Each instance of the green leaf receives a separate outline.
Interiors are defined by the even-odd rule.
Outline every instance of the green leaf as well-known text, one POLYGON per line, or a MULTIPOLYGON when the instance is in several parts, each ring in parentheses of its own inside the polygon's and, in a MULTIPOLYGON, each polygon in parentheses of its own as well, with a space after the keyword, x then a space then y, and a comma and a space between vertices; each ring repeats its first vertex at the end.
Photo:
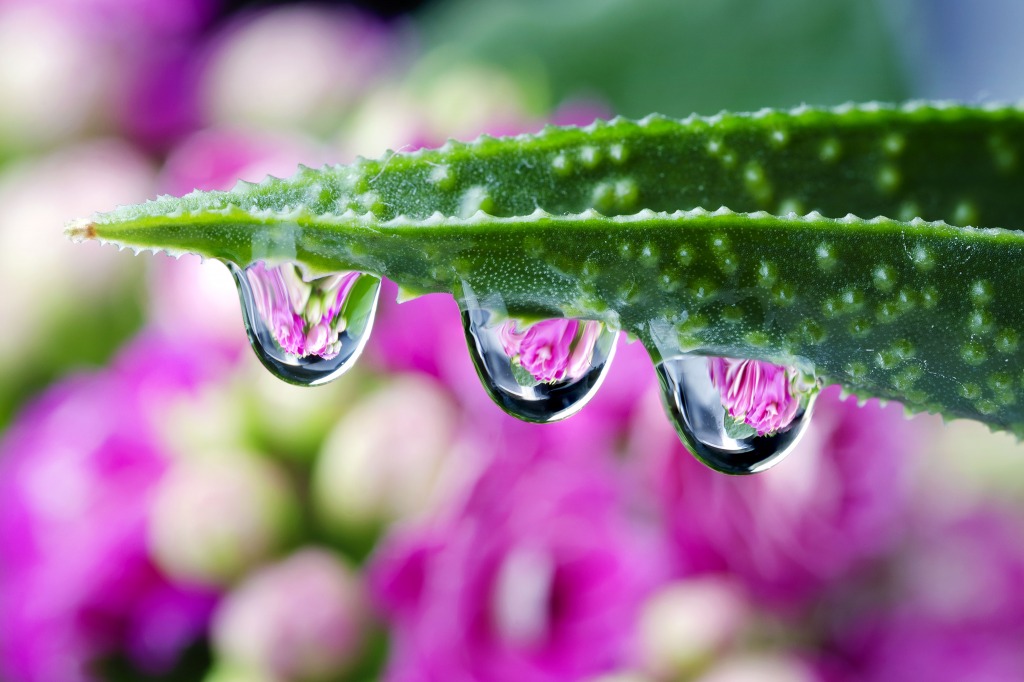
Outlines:
POLYGON ((517 383, 521 386, 526 387, 533 387, 539 385, 540 381, 536 379, 533 374, 521 366, 518 362, 512 361, 510 364, 510 370, 517 383))
POLYGON ((751 438, 757 435, 757 430, 743 421, 733 418, 727 414, 723 422, 726 435, 730 438, 740 440, 751 438))
POLYGON ((1024 436, 1024 361, 1018 351, 1024 316, 1020 187, 1024 178, 1024 109, 913 103, 896 108, 876 104, 670 119, 653 115, 639 121, 619 119, 582 128, 548 128, 536 135, 462 143, 316 170, 303 168, 291 179, 239 184, 232 192, 199 192, 118 209, 69 227, 70 236, 108 241, 133 248, 194 253, 245 265, 256 260, 299 262, 313 274, 353 269, 390 277, 411 295, 439 290, 458 295, 467 284, 481 300, 500 296, 511 316, 527 319, 560 316, 600 319, 641 339, 656 361, 684 352, 755 358, 813 369, 818 376, 860 395, 901 400, 911 409, 977 419, 1024 436))

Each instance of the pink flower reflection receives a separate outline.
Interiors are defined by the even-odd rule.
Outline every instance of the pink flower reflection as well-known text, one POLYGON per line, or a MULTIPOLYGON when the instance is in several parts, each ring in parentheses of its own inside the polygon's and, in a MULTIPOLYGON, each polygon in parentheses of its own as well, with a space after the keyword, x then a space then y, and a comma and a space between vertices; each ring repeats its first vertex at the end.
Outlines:
POLYGON ((588 370, 593 357, 594 348, 602 329, 600 322, 557 318, 532 323, 525 331, 519 330, 517 321, 510 321, 503 324, 499 330, 499 338, 506 354, 527 371, 538 381, 547 383, 578 379, 588 370))
POLYGON ((340 334, 346 329, 347 321, 341 313, 347 298, 361 273, 351 272, 305 281, 296 267, 290 264, 268 267, 260 261, 245 269, 245 276, 251 288, 258 313, 284 351, 297 356, 319 356, 328 361, 337 356, 341 348, 340 334))
POLYGON ((19 415, 0 445, 0 651, 0 672, 11 682, 74 682, 95 679, 89 668, 101 657, 124 652, 142 669, 156 673, 173 665, 181 651, 204 632, 216 595, 169 582, 147 555, 145 528, 154 488, 166 469, 167 457, 156 431, 155 418, 169 401, 193 389, 218 372, 219 358, 213 354, 200 355, 155 338, 142 338, 123 351, 109 371, 70 378, 51 388, 19 415))
POLYGON ((754 428, 760 437, 790 426, 800 407, 800 400, 792 394, 790 372, 787 368, 766 362, 755 360, 714 357, 709 359, 709 371, 713 385, 718 389, 729 416, 754 428))

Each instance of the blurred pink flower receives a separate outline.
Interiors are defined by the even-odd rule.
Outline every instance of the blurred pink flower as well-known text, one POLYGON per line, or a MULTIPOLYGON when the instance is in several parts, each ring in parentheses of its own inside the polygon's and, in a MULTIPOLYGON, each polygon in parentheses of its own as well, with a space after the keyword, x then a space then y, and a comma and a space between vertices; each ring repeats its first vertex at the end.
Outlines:
POLYGON ((212 593, 173 584, 156 569, 146 552, 145 527, 152 493, 168 462, 155 430, 156 417, 169 400, 191 390, 218 372, 218 356, 200 355, 155 337, 142 337, 123 351, 107 371, 69 378, 47 391, 19 415, 0 445, 0 641, 0 671, 11 682, 70 682, 94 679, 89 668, 100 658, 119 653, 128 654, 140 668, 157 672, 172 665, 183 648, 203 634, 215 598, 212 593))
MULTIPOLYGON (((162 153, 176 139, 201 125, 198 97, 201 33, 217 12, 220 0, 0 0, 0 24, 25 9, 41 20, 37 28, 27 33, 25 45, 30 51, 35 43, 39 55, 12 44, 23 72, 27 63, 33 69, 32 78, 23 78, 22 92, 10 92, 10 87, 0 87, 6 96, 21 95, 17 108, 27 112, 49 101, 57 106, 39 109, 34 121, 28 118, 26 133, 41 137, 58 121, 71 132, 87 132, 100 124, 162 153), (63 40, 51 41, 63 33, 63 40)), ((0 75, 0 85, 16 85, 0 75)))
POLYGON ((422 372, 440 379, 458 394, 463 386, 475 387, 479 382, 466 348, 466 343, 460 322, 460 312, 457 304, 449 294, 429 294, 400 304, 396 302, 398 287, 388 280, 383 280, 379 307, 372 336, 366 350, 366 357, 387 370, 422 372))
POLYGON ((142 45, 135 43, 121 47, 121 67, 124 72, 118 83, 118 95, 114 102, 114 115, 119 132, 149 151, 162 154, 205 123, 200 109, 198 91, 200 78, 199 47, 194 40, 181 39, 161 41, 149 41, 142 45))
POLYGON ((661 563, 658 546, 640 524, 629 518, 609 460, 595 458, 586 468, 547 450, 534 457, 496 457, 468 490, 464 500, 449 516, 399 531, 386 538, 371 561, 369 577, 375 595, 391 626, 394 650, 386 679, 401 682, 424 680, 487 680, 491 682, 561 682, 622 668, 635 657, 634 629, 642 601, 659 580, 661 563))
POLYGON ((800 407, 799 398, 792 395, 790 385, 790 373, 787 368, 763 361, 713 357, 709 359, 709 369, 712 383, 721 395, 729 416, 754 428, 760 437, 790 426, 800 407))
POLYGON ((101 30, 112 36, 134 36, 142 34, 148 37, 157 35, 164 36, 192 32, 202 27, 214 16, 221 0, 180 0, 173 2, 162 0, 0 0, 0 6, 29 6, 47 11, 60 16, 71 16, 86 29, 93 31, 101 30))
POLYGON ((822 670, 830 681, 898 682, 915 678, 937 682, 1024 680, 1024 590, 1024 528, 1018 510, 984 508, 957 513, 957 517, 946 519, 941 509, 921 510, 911 522, 907 540, 884 572, 880 572, 863 590, 840 585, 832 599, 853 607, 829 609, 825 628, 831 638, 822 649, 822 670))
POLYGON ((234 186, 239 179, 257 182, 269 175, 285 177, 295 174, 300 163, 313 167, 321 165, 331 160, 327 151, 311 139, 304 136, 266 131, 258 133, 237 129, 223 128, 200 131, 186 139, 173 150, 166 161, 160 181, 161 190, 176 195, 188 193, 194 189, 211 190, 227 190, 234 186))
POLYGON ((653 395, 634 426, 630 448, 636 459, 651 467, 646 485, 659 490, 670 540, 675 549, 677 569, 682 575, 722 570, 738 576, 763 605, 794 608, 894 547, 900 536, 908 499, 907 482, 908 465, 922 434, 921 424, 906 420, 898 404, 882 409, 874 401, 858 408, 854 401, 840 401, 837 387, 820 394, 813 420, 793 454, 772 470, 749 477, 725 477, 704 467, 686 451, 666 421, 653 395))

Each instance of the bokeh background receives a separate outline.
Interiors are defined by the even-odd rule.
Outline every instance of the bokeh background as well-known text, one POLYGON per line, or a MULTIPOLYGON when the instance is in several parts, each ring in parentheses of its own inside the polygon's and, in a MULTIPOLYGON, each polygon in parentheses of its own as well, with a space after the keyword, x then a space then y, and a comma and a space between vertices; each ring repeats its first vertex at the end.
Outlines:
POLYGON ((822 394, 811 429, 792 456, 767 474, 735 480, 695 464, 662 415, 651 365, 641 347, 623 342, 597 399, 568 422, 542 427, 515 422, 487 400, 467 357, 455 302, 433 294, 398 306, 388 284, 366 355, 342 380, 315 390, 288 386, 267 375, 246 345, 236 295, 223 264, 145 256, 63 240, 64 221, 164 193, 229 187, 236 181, 401 149, 611 116, 667 115, 918 97, 1016 101, 1024 92, 1023 8, 1014 0, 776 0, 450 0, 341 4, 160 0, 0 0, 0 382, 0 681, 17 682, 108 680, 491 682, 1007 681, 1024 679, 1024 456, 1014 440, 974 424, 905 417, 900 406, 842 400, 833 388, 822 394))

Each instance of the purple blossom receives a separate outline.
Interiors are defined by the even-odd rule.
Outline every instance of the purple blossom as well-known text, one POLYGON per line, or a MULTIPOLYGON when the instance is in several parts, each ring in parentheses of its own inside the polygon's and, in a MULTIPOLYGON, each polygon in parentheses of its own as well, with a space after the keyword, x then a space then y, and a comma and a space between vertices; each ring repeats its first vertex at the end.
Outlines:
POLYGON ((1024 594, 1019 587, 1024 581, 1024 529, 1017 509, 978 508, 950 515, 947 509, 923 509, 906 521, 910 527, 906 541, 875 579, 859 586, 839 585, 832 599, 857 607, 829 610, 826 630, 830 636, 820 657, 820 666, 829 681, 896 682, 909 679, 925 679, 937 682, 1024 680, 1024 594))
POLYGON ((257 182, 269 174, 285 178, 294 173, 299 162, 314 167, 329 161, 330 154, 313 140, 299 135, 265 131, 257 133, 227 128, 204 130, 189 136, 173 149, 164 165, 160 182, 163 191, 175 194, 186 194, 194 189, 211 190, 228 190, 240 179, 257 182))
POLYGON ((656 546, 649 542, 642 527, 625 516, 620 488, 607 460, 594 458, 586 468, 548 451, 537 457, 510 456, 493 460, 470 486, 463 501, 445 517, 394 533, 379 547, 369 569, 373 591, 392 629, 394 650, 386 679, 401 682, 424 680, 488 680, 494 682, 551 682, 574 679, 622 668, 635 657, 633 633, 640 603, 657 581, 660 564, 656 546))
POLYGON ((784 367, 756 360, 714 357, 709 359, 709 370, 712 383, 719 391, 729 416, 754 428, 760 437, 790 426, 800 407, 799 396, 793 396, 791 371, 784 367))
POLYGON ((367 357, 379 366, 392 371, 420 372, 440 379, 468 406, 483 394, 476 372, 466 348, 466 341, 461 327, 459 305, 447 294, 430 294, 399 304, 395 301, 399 291, 394 283, 386 280, 382 284, 379 309, 374 325, 374 337, 366 348, 367 357))
POLYGON ((329 291, 335 292, 330 297, 331 302, 321 316, 320 321, 326 323, 331 323, 335 321, 349 293, 359 277, 360 273, 354 272, 350 272, 337 276, 339 281, 333 284, 329 291))
POLYGON ((166 41, 151 41, 145 48, 137 45, 125 51, 131 55, 131 59, 122 59, 125 75, 119 84, 120 94, 115 103, 117 121, 120 132, 149 150, 164 153, 177 142, 201 127, 204 119, 198 102, 199 70, 196 46, 190 41, 170 40, 166 41))
POLYGON ((763 604, 788 608, 801 605, 837 580, 847 578, 894 547, 901 536, 902 520, 908 505, 907 476, 910 459, 921 436, 922 422, 908 422, 897 405, 883 409, 871 401, 863 407, 838 399, 838 389, 828 389, 819 396, 813 420, 794 453, 772 470, 750 477, 724 477, 698 463, 679 442, 653 397, 634 425, 631 448, 637 459, 652 467, 646 485, 659 489, 670 539, 676 554, 677 570, 684 575, 713 571, 738 575, 763 604))
POLYGON ((99 658, 119 652, 128 653, 138 666, 155 673, 170 666, 184 647, 203 633, 215 595, 172 583, 155 568, 146 550, 146 523, 154 488, 167 467, 167 455, 156 432, 156 417, 170 401, 187 393, 218 371, 221 358, 213 354, 199 355, 154 337, 143 337, 123 351, 108 371, 71 377, 48 390, 19 415, 0 445, 0 603, 0 668, 5 679, 20 682, 93 680, 89 667, 99 658))

